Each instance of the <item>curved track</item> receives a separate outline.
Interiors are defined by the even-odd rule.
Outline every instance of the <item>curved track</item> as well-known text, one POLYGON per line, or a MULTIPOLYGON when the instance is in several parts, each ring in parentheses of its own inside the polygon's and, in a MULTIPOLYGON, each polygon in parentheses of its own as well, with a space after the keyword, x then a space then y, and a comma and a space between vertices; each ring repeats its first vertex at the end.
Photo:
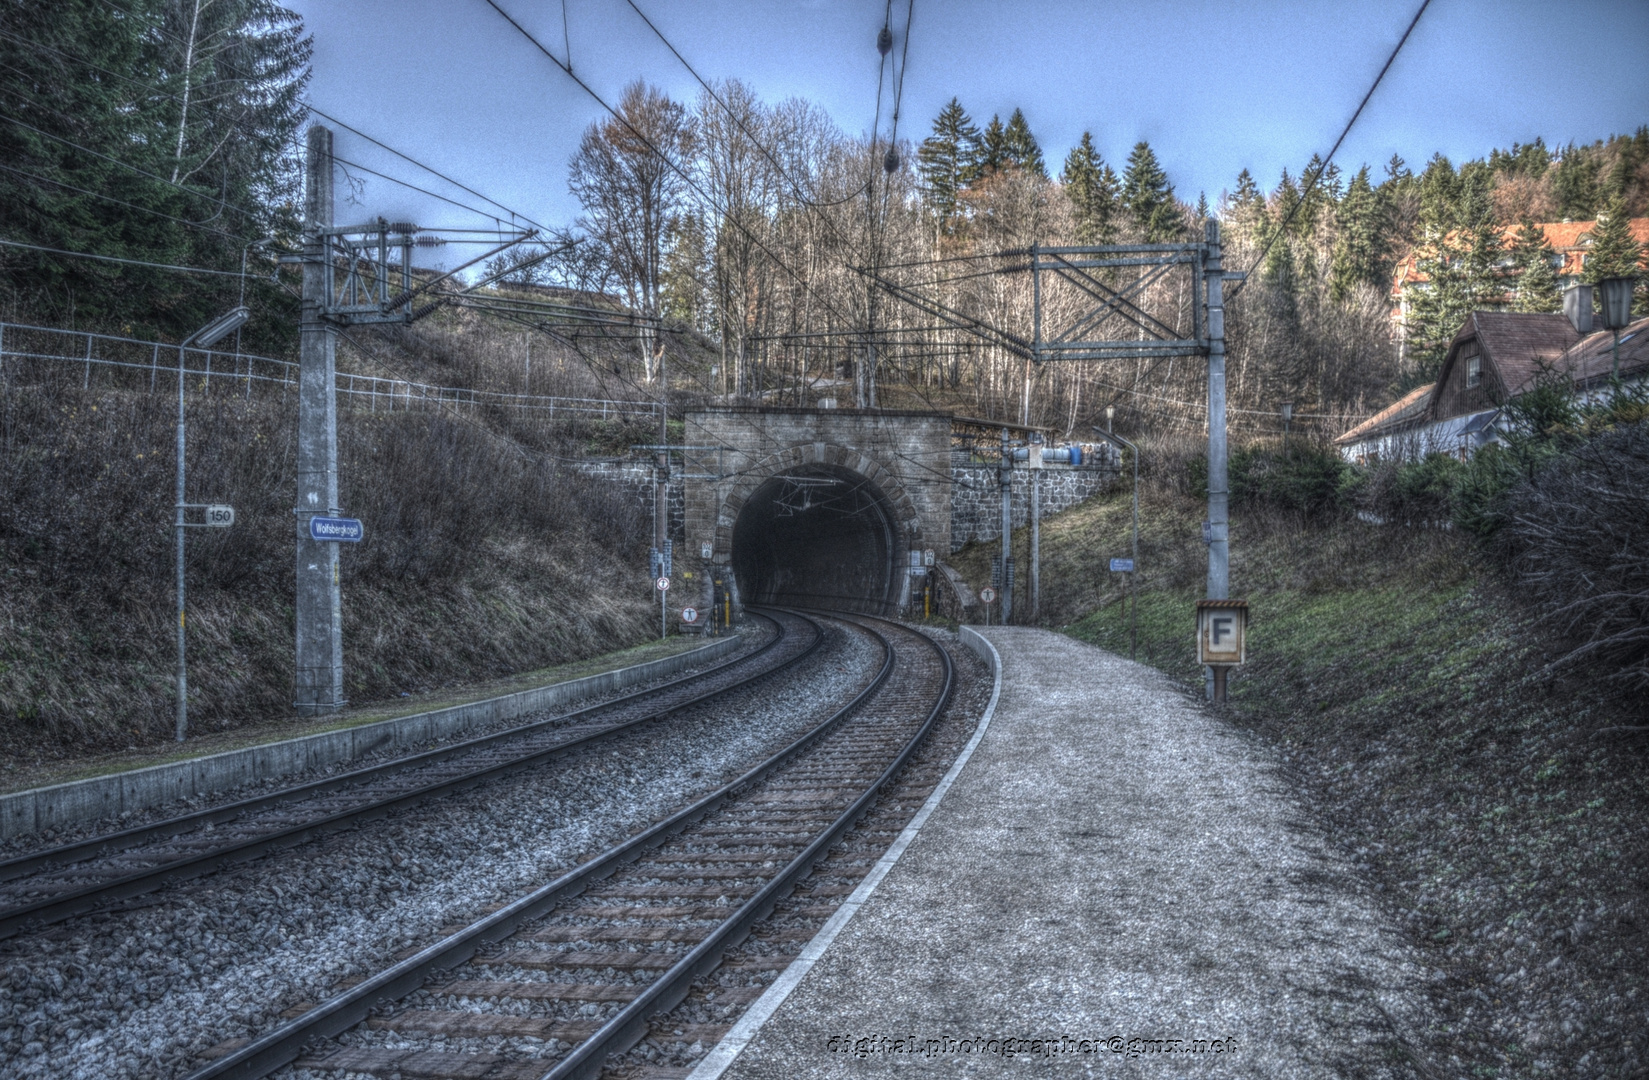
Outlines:
MULTIPOLYGON (((714 969, 829 852, 913 756, 949 702, 956 678, 945 649, 916 631, 867 617, 835 615, 841 624, 879 640, 884 660, 873 681, 853 700, 774 756, 705 798, 513 903, 308 1010, 262 1038, 233 1048, 190 1078, 262 1077, 293 1061, 306 1069, 383 1076, 471 1076, 499 1080, 562 1080, 597 1076, 611 1055, 623 1052, 647 1034, 649 1021, 682 1001, 697 977, 714 969)), ((738 962, 777 970, 790 958, 776 955, 738 962)))
POLYGON ((115 902, 369 821, 422 801, 541 764, 546 760, 766 679, 811 655, 824 641, 823 629, 812 619, 791 611, 759 616, 774 623, 777 633, 766 646, 702 672, 565 714, 226 805, 0 862, 0 940, 27 929, 103 908, 115 902))

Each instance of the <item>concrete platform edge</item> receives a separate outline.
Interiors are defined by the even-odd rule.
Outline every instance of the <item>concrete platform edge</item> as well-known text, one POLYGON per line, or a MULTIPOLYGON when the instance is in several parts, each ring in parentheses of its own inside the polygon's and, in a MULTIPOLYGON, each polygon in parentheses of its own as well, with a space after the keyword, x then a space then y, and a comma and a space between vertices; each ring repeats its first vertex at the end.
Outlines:
POLYGON ((993 644, 969 626, 959 627, 959 640, 984 661, 993 673, 992 694, 970 740, 920 809, 857 888, 788 966, 687 1076, 686 1080, 719 1080, 823 955, 897 862, 945 796, 983 738, 994 715, 1002 688, 1001 659, 993 644))
POLYGON ((0 795, 0 839, 85 823, 198 795, 213 794, 250 783, 349 761, 384 748, 411 747, 456 735, 477 724, 509 719, 586 696, 618 690, 719 658, 738 648, 741 638, 736 634, 696 648, 648 662, 443 709, 169 763, 0 795))

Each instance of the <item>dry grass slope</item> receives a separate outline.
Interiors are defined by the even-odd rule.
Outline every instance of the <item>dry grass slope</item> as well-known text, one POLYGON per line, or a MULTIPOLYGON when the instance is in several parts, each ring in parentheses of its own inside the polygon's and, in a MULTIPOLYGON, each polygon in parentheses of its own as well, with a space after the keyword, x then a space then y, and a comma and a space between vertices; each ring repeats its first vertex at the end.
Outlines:
MULTIPOLYGON (((632 498, 586 480, 566 464, 594 443, 626 445, 640 433, 584 427, 519 429, 511 418, 449 411, 344 412, 339 425, 343 506, 366 523, 368 542, 343 551, 346 687, 354 703, 537 668, 633 644, 654 631, 654 610, 644 584, 648 515, 632 498)), ((168 736, 173 710, 172 492, 174 399, 131 387, 93 385, 84 391, 74 376, 8 382, 0 399, 0 754, 19 760, 145 744, 168 736)), ((237 524, 229 530, 190 530, 188 549, 191 719, 206 731, 286 714, 292 683, 292 583, 295 401, 275 391, 243 396, 228 387, 189 397, 189 498, 229 502, 237 507, 237 524)), ((492 371, 512 355, 482 325, 440 327, 428 342, 380 340, 384 357, 446 385, 508 384, 514 373, 492 371)), ((563 374, 544 357, 537 393, 594 390, 563 374)))

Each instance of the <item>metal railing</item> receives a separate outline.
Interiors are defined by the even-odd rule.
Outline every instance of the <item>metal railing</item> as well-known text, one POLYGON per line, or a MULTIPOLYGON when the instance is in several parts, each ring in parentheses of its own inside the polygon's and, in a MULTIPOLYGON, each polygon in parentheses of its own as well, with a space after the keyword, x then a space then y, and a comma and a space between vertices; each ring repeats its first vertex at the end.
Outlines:
MULTIPOLYGON (((299 375, 297 363, 238 351, 187 348, 180 359, 178 345, 105 334, 0 321, 0 389, 48 379, 47 373, 80 367, 82 390, 91 390, 94 371, 105 374, 114 388, 155 392, 167 386, 173 389, 181 365, 187 388, 210 394, 218 387, 250 397, 253 387, 297 388, 299 375)), ((646 418, 655 424, 662 405, 656 401, 529 395, 434 385, 411 380, 344 372, 335 373, 339 403, 351 409, 376 412, 461 408, 511 413, 541 420, 602 420, 646 418)))

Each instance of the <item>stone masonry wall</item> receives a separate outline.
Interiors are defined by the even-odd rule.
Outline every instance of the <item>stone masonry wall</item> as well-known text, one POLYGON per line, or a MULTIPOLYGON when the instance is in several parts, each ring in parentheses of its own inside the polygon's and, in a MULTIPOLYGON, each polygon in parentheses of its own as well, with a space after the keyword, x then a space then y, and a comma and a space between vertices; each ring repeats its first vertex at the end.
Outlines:
MULTIPOLYGON (((633 498, 637 505, 646 511, 650 523, 654 496, 654 467, 651 462, 633 461, 584 461, 575 466, 580 472, 618 486, 633 498)), ((678 554, 683 548, 685 495, 680 480, 672 483, 668 489, 669 513, 669 535, 678 554)), ((648 547, 652 543, 649 534, 648 547)))
POLYGON ((701 453, 701 471, 718 473, 721 478, 688 480, 685 514, 686 541, 695 549, 706 539, 714 542, 717 562, 729 558, 732 528, 743 497, 768 476, 808 464, 826 464, 848 469, 870 480, 887 500, 896 525, 920 546, 948 552, 951 546, 950 418, 945 414, 889 410, 750 408, 709 408, 686 413, 686 444, 725 448, 719 453, 701 453))
MULTIPOLYGON (((951 467, 952 489, 950 551, 954 552, 973 541, 997 541, 1000 536, 1001 502, 995 465, 970 462, 963 453, 955 453, 951 467)), ((1059 512, 1109 488, 1116 480, 1117 470, 1107 467, 1094 468, 1047 464, 1040 471, 1040 509, 1043 517, 1059 512)), ((1012 475, 1011 519, 1015 528, 1029 523, 1031 470, 1016 468, 1012 475)))

